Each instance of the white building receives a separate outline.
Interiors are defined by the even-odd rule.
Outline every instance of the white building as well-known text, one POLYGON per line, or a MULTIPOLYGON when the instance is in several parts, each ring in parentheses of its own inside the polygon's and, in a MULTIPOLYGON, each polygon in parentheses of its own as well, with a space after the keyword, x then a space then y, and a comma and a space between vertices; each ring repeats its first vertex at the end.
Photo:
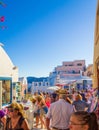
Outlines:
POLYGON ((0 44, 0 77, 12 77, 12 82, 17 82, 18 80, 18 69, 13 63, 8 55, 3 48, 3 44, 1 42, 0 44))
POLYGON ((12 82, 18 82, 18 69, 13 63, 10 58, 7 54, 3 48, 3 44, 1 42, 0 45, 0 107, 1 109, 3 103, 4 105, 10 103, 12 99, 12 82))

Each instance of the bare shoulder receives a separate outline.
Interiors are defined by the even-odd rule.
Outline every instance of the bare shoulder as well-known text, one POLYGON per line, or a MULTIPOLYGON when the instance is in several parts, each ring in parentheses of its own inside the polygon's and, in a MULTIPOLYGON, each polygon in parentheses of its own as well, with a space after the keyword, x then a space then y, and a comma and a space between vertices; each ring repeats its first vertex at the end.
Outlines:
POLYGON ((25 130, 29 130, 29 125, 27 120, 25 118, 22 124, 22 128, 25 130))

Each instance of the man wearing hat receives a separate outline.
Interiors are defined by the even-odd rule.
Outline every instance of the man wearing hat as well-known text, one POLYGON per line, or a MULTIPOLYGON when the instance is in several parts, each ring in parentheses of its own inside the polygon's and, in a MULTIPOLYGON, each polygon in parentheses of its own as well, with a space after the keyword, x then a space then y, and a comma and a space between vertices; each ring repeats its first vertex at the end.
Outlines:
POLYGON ((47 130, 69 130, 68 126, 69 126, 70 117, 73 112, 73 106, 67 102, 66 101, 66 94, 67 94, 66 90, 61 90, 58 92, 59 96, 59 100, 51 104, 51 105, 46 116, 46 124, 47 130))

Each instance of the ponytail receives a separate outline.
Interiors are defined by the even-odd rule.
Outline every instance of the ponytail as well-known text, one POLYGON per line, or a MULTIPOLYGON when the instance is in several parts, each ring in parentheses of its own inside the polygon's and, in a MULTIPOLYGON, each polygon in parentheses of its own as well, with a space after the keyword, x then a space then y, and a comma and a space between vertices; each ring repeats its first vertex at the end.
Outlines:
POLYGON ((91 113, 90 114, 90 123, 89 128, 90 126, 89 130, 98 130, 98 126, 96 114, 93 112, 91 113))

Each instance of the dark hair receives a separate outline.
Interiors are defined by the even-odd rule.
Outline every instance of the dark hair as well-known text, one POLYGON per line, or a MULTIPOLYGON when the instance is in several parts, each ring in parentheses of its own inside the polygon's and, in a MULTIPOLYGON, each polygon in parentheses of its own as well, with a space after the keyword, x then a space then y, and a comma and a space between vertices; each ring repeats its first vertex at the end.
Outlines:
POLYGON ((56 99, 58 95, 55 93, 53 93, 49 96, 51 96, 51 103, 56 101, 56 99))
POLYGON ((57 95, 56 93, 52 93, 51 95, 54 99, 58 96, 57 95))
POLYGON ((79 111, 74 113, 71 115, 77 116, 79 121, 83 122, 82 123, 82 125, 88 124, 89 128, 88 130, 98 130, 98 126, 96 114, 94 112, 90 113, 89 113, 85 111, 79 111))

